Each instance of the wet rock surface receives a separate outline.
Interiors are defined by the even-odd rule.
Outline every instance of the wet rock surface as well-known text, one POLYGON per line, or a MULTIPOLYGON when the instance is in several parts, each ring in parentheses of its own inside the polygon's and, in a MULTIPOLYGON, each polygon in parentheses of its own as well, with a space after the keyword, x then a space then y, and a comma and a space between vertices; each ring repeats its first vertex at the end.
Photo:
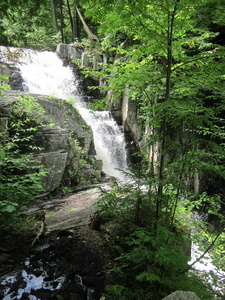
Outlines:
POLYGON ((22 262, 16 264, 16 269, 1 278, 0 289, 0 295, 1 299, 76 299, 80 300, 87 299, 100 299, 105 283, 107 271, 106 263, 107 259, 104 248, 101 243, 101 239, 97 233, 87 227, 83 227, 75 230, 63 231, 41 238, 37 245, 22 262))
POLYGON ((111 263, 103 242, 103 238, 100 232, 93 230, 89 227, 90 221, 96 209, 93 204, 100 195, 100 191, 98 186, 97 186, 60 199, 54 199, 50 201, 39 203, 34 203, 29 207, 29 212, 40 216, 38 227, 34 232, 30 231, 29 234, 8 234, 4 231, 0 237, 1 243, 4 247, 0 249, 0 298, 5 300, 14 299, 38 299, 45 300, 49 299, 80 300, 87 299, 92 300, 101 298, 107 278, 107 273, 111 263), (40 226, 43 222, 45 227, 40 226))
POLYGON ((100 195, 100 190, 98 186, 94 188, 89 189, 80 192, 76 194, 70 196, 65 199, 57 199, 53 201, 54 207, 46 213, 45 217, 45 221, 46 231, 48 233, 55 230, 63 230, 68 229, 72 227, 87 225, 90 223, 90 217, 94 214, 96 210, 96 206, 93 205, 100 195))

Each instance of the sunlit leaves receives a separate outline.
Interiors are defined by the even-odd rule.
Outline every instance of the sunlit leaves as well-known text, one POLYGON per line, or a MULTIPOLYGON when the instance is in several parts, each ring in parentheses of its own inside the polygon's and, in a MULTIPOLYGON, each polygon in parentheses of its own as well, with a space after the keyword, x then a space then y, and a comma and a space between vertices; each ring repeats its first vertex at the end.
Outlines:
MULTIPOLYGON (((119 282, 128 280, 129 290, 133 281, 136 287, 132 290, 144 291, 140 299, 148 299, 148 287, 160 286, 164 288, 167 284, 175 290, 177 286, 187 288, 184 278, 179 277, 181 269, 185 270, 186 261, 183 256, 183 251, 178 237, 182 236, 194 228, 198 229, 193 239, 201 243, 202 236, 207 237, 207 224, 190 220, 194 211, 202 209, 207 211, 216 218, 221 218, 221 196, 217 193, 224 188, 218 185, 218 179, 224 185, 225 175, 224 163, 225 159, 225 127, 224 112, 225 106, 224 65, 224 55, 223 42, 217 44, 219 35, 214 24, 223 24, 220 17, 217 22, 212 14, 212 8, 224 15, 224 4, 220 1, 202 0, 173 1, 175 0, 103 1, 94 0, 89 2, 97 4, 97 6, 88 7, 94 19, 100 22, 99 32, 102 36, 103 51, 115 55, 114 65, 110 62, 105 69, 108 88, 115 97, 122 99, 124 95, 130 100, 129 104, 135 106, 138 126, 141 122, 143 136, 140 142, 144 162, 139 173, 139 180, 150 188, 145 196, 140 189, 135 192, 126 188, 124 194, 109 195, 107 206, 107 194, 103 199, 105 205, 100 207, 109 213, 109 205, 113 211, 113 215, 123 217, 133 216, 137 203, 141 203, 139 209, 141 227, 128 235, 121 237, 120 243, 125 243, 124 249, 120 251, 114 271, 119 282), (212 194, 203 193, 199 196, 194 194, 193 190, 201 192, 200 188, 212 194), (176 272, 176 282, 170 282, 173 275, 170 270, 176 272), (104 12, 99 19, 96 15, 100 9, 104 12), (198 186, 199 177, 204 186, 198 186), (155 215, 158 206, 160 213, 155 215), (146 224, 152 224, 147 228, 146 224)), ((123 288, 115 286, 120 292, 120 297, 127 296, 126 281, 123 288)), ((150 299, 157 299, 151 295, 150 299)), ((206 299, 205 295, 201 298, 206 299)))

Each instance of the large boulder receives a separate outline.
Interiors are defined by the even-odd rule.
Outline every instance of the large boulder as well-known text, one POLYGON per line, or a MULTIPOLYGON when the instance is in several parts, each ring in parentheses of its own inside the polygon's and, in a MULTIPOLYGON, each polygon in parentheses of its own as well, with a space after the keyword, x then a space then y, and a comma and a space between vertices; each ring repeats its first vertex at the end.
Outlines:
POLYGON ((188 291, 176 291, 162 299, 163 300, 201 300, 195 293, 188 291))
POLYGON ((61 43, 57 45, 56 51, 59 56, 63 59, 69 60, 70 61, 77 62, 80 60, 81 60, 84 49, 83 45, 80 43, 78 43, 68 44, 61 43))
MULTIPOLYGON (((29 97, 35 98, 37 102, 45 111, 43 115, 37 117, 35 121, 37 125, 37 131, 32 133, 33 137, 31 141, 34 155, 37 161, 47 170, 47 174, 43 182, 43 185, 46 192, 52 192, 56 190, 61 186, 76 186, 86 182, 93 183, 100 175, 101 170, 94 163, 95 152, 92 133, 90 128, 73 105, 64 100, 39 95, 29 94, 29 97)), ((16 91, 4 91, 0 96, 0 133, 7 132, 9 125, 14 104, 22 97, 28 94, 16 91)))

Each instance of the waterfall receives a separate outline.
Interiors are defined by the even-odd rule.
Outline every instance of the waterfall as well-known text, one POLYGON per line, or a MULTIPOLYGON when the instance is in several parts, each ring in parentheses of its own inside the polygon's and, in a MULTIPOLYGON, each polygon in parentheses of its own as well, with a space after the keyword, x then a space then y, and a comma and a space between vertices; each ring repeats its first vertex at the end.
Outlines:
POLYGON ((27 49, 12 48, 0 47, 1 56, 4 57, 4 61, 11 62, 9 57, 15 57, 14 61, 14 65, 20 69, 23 80, 23 90, 32 93, 52 96, 63 99, 70 100, 79 111, 82 116, 87 123, 92 128, 96 152, 96 159, 102 160, 103 164, 103 170, 107 175, 116 177, 120 180, 124 180, 124 174, 119 170, 125 170, 127 167, 127 159, 124 135, 115 121, 112 117, 110 112, 106 111, 92 111, 86 107, 86 103, 82 99, 77 87, 78 85, 79 79, 69 66, 64 66, 62 61, 55 52, 43 51, 38 51, 27 49))

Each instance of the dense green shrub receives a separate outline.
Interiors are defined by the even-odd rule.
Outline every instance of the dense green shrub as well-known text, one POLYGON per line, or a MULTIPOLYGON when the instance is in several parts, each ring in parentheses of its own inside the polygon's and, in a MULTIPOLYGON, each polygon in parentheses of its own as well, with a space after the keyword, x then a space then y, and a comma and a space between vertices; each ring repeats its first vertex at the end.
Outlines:
POLYGON ((32 133, 37 130, 35 118, 39 114, 43 114, 43 110, 32 97, 24 96, 26 97, 20 97, 14 104, 10 121, 7 130, 1 133, 0 156, 0 209, 1 223, 7 221, 14 216, 19 209, 25 206, 37 196, 42 190, 41 180, 45 174, 40 165, 34 158, 33 153, 34 151, 38 150, 36 147, 32 146, 32 133))

